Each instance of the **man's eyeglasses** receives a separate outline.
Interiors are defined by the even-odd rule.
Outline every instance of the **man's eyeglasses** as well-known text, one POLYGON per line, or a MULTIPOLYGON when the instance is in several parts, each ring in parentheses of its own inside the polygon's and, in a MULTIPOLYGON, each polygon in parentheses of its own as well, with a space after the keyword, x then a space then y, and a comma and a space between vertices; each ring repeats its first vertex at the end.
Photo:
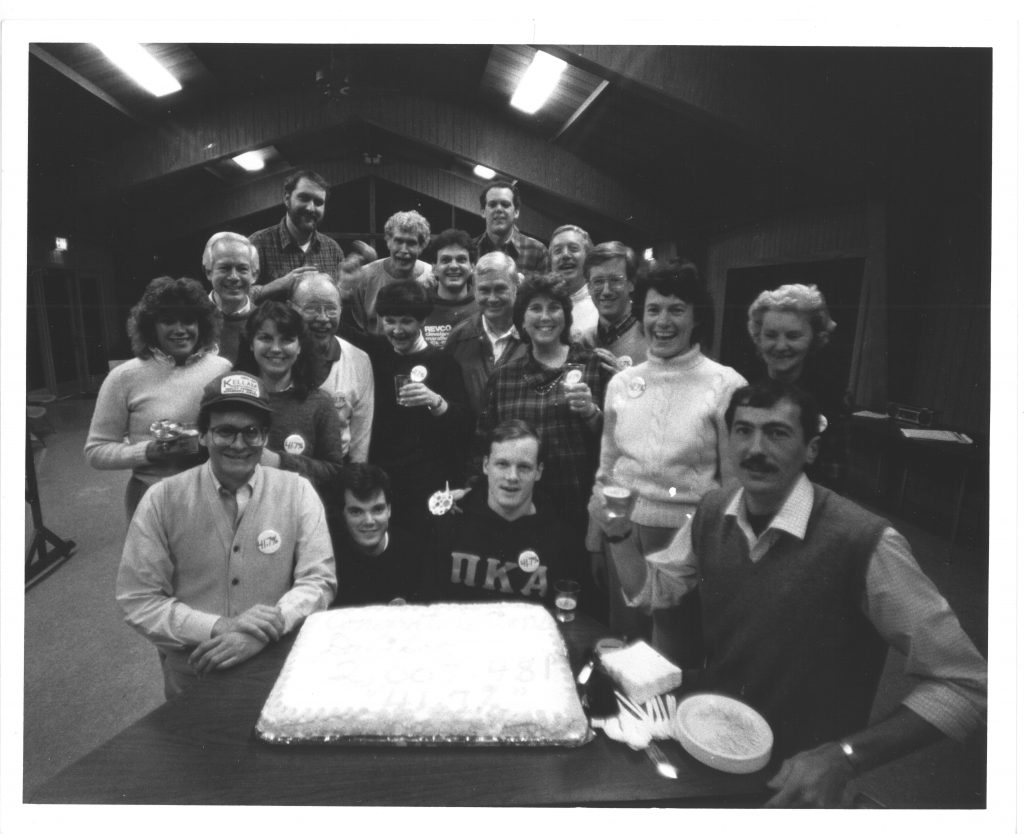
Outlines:
POLYGON ((589 286, 597 290, 604 289, 606 285, 609 289, 618 290, 623 288, 627 282, 625 278, 614 278, 606 279, 598 278, 589 281, 589 286))
POLYGON ((266 444, 266 436, 263 428, 256 425, 251 425, 241 428, 223 425, 214 427, 209 430, 215 444, 219 446, 228 446, 233 444, 237 436, 241 435, 244 443, 251 447, 258 447, 266 444))
POLYGON ((308 304, 296 308, 304 318, 313 318, 322 315, 329 319, 335 319, 340 318, 341 310, 338 306, 329 304, 317 305, 308 304))

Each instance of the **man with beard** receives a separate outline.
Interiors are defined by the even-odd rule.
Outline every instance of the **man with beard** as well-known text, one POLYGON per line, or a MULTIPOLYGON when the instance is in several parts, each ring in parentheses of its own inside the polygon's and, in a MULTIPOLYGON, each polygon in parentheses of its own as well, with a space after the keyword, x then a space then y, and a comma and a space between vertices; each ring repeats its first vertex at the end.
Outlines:
POLYGON ((340 495, 339 519, 332 519, 331 523, 339 581, 339 592, 332 606, 379 604, 416 599, 419 595, 421 576, 420 562, 421 544, 405 531, 391 524, 392 495, 389 476, 380 468, 371 464, 357 463, 345 468, 339 484, 340 495))
POLYGON ((479 416, 485 403, 484 392, 487 381, 497 368, 525 354, 526 347, 512 321, 513 306, 519 281, 515 263, 511 257, 501 252, 493 252, 480 257, 474 268, 473 290, 478 309, 477 313, 457 326, 451 333, 444 350, 456 360, 462 370, 470 409, 475 417, 479 416))
POLYGON ((599 316, 597 323, 583 331, 580 342, 595 351, 612 373, 628 366, 641 363, 647 359, 647 342, 644 336, 642 323, 633 312, 633 297, 638 264, 634 250, 618 241, 600 243, 587 253, 583 267, 587 287, 599 316))
POLYGON ((435 259, 433 270, 436 286, 429 292, 433 308, 424 323, 423 334, 428 343, 439 348, 444 348, 454 327, 471 317, 477 312, 478 308, 475 298, 471 292, 471 278, 475 257, 472 240, 467 232, 457 229, 447 229, 439 234, 433 244, 435 259))
POLYGON ((547 273, 549 263, 548 252, 541 242, 520 232, 516 226, 520 211, 520 198, 515 185, 510 182, 499 180, 488 185, 480 195, 481 213, 485 221, 485 232, 475 240, 478 257, 493 252, 503 252, 513 259, 521 278, 547 273))
POLYGON ((416 211, 394 213, 385 224, 385 240, 389 253, 388 257, 376 260, 367 264, 350 280, 343 279, 341 284, 342 296, 349 314, 348 322, 358 330, 371 335, 379 335, 383 332, 376 309, 377 297, 383 287, 396 282, 414 280, 426 288, 433 287, 434 280, 430 264, 418 258, 430 240, 430 227, 426 218, 416 211))
POLYGON ((260 271, 257 250, 246 237, 233 232, 217 232, 210 238, 204 249, 202 260, 204 271, 213 288, 209 296, 223 316, 223 324, 219 344, 219 354, 233 363, 237 360, 239 343, 246 320, 253 307, 250 297, 250 290, 260 271))
MULTIPOLYGON (((919 568, 905 539, 885 520, 808 479, 803 470, 817 455, 821 426, 818 406, 810 395, 791 384, 770 380, 735 391, 726 412, 729 446, 742 486, 708 492, 667 549, 642 559, 611 545, 624 594, 637 606, 667 608, 698 586, 705 662, 702 671, 683 676, 692 687, 738 697, 762 713, 773 730, 775 754, 786 758, 767 786, 776 791, 768 806, 833 806, 847 802, 847 782, 863 772, 948 735, 961 741, 985 720, 987 665, 963 631, 948 604, 919 568), (868 727, 875 692, 889 647, 906 657, 905 672, 915 683, 894 713, 868 727)), ((603 522, 610 537, 622 536, 630 522, 619 519, 603 522)))
POLYGON ((209 461, 158 482, 145 493, 129 526, 116 581, 116 597, 128 623, 158 647, 167 698, 177 695, 198 676, 239 664, 298 627, 310 613, 328 608, 337 588, 335 564, 323 505, 310 481, 296 473, 260 465, 271 421, 270 397, 261 379, 233 370, 209 383, 204 390, 198 417, 201 444, 209 451, 209 461))
MULTIPOLYGON (((284 197, 285 215, 278 224, 255 232, 249 239, 257 249, 261 270, 260 279, 261 285, 283 278, 293 281, 303 272, 322 272, 335 277, 343 258, 342 249, 332 238, 319 234, 317 230, 324 216, 328 184, 319 174, 309 170, 298 170, 288 176, 284 183, 284 197)), ((274 283, 275 288, 281 286, 286 289, 290 284, 286 281, 274 283)))
POLYGON ((573 341, 579 341, 584 331, 597 325, 598 321, 598 312, 585 281, 583 266, 586 256, 593 246, 590 236, 586 231, 575 225, 562 225, 553 232, 549 247, 552 273, 564 283, 570 295, 572 302, 573 323, 570 335, 573 341))
POLYGON ((350 461, 364 461, 368 459, 374 410, 374 385, 372 369, 367 353, 339 335, 342 308, 340 292, 328 274, 312 272, 302 275, 298 280, 292 294, 291 305, 302 315, 318 351, 317 373, 314 381, 331 397, 342 425, 342 450, 350 461))

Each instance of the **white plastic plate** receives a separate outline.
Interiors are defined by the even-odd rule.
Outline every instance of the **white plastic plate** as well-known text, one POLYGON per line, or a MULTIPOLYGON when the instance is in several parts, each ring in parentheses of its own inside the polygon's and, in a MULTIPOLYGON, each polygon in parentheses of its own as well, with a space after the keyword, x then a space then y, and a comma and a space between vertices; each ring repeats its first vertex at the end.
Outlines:
POLYGON ((700 762, 719 770, 732 773, 751 773, 765 766, 770 758, 773 741, 772 729, 760 714, 743 702, 729 697, 703 692, 680 701, 673 723, 673 733, 684 749, 700 762))

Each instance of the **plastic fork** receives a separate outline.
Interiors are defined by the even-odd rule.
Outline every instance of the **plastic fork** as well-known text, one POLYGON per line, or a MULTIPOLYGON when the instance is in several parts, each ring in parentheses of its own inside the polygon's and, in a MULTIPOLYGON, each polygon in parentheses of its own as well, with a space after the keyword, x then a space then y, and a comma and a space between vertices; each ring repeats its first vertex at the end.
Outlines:
POLYGON ((672 723, 676 707, 675 698, 670 695, 660 695, 648 701, 643 705, 649 721, 652 737, 658 739, 673 738, 672 723))
POLYGON ((666 778, 678 779, 678 769, 670 763, 664 752, 653 742, 653 723, 649 715, 638 704, 615 690, 615 695, 619 702, 622 709, 627 714, 637 721, 642 723, 647 731, 647 743, 642 748, 661 775, 666 778))

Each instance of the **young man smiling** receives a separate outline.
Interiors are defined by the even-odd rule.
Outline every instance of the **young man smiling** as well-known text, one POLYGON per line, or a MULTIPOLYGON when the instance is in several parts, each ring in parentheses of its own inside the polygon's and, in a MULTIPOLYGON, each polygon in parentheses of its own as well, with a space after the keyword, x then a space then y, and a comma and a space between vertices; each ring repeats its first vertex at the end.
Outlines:
MULTIPOLYGON (((820 412, 812 397, 791 384, 771 380, 736 390, 728 406, 729 448, 742 487, 708 493, 668 547, 643 559, 611 546, 623 590, 636 606, 668 608, 699 584, 706 665, 693 686, 742 698, 765 716, 774 733, 774 752, 785 759, 767 786, 775 791, 770 806, 833 806, 845 803, 847 782, 859 774, 947 735, 961 740, 985 721, 987 667, 935 586, 921 572, 906 541, 888 522, 825 488, 810 483, 803 470, 818 454, 820 412), (867 726, 875 691, 890 646, 906 658, 905 672, 915 683, 893 714, 867 726)), ((618 520, 605 526, 615 536, 629 523, 618 520)))
POLYGON ((473 316, 478 310, 477 302, 471 291, 471 281, 475 256, 475 249, 469 234, 459 229, 447 229, 439 234, 432 245, 435 255, 433 270, 436 286, 429 291, 433 308, 424 321, 423 332, 427 343, 439 348, 444 347, 454 327, 473 316))
POLYGON ((479 257, 495 251, 505 253, 515 262, 517 271, 524 277, 546 274, 550 262, 547 250, 541 242, 520 232, 516 224, 519 217, 521 204, 518 191, 514 183, 497 179, 488 185, 480 194, 480 210, 485 223, 485 232, 474 240, 479 257))
POLYGON ((483 460, 484 483, 471 488, 456 511, 438 518, 436 555, 426 563, 425 592, 435 600, 529 600, 552 604, 556 579, 570 578, 579 580, 585 567, 582 546, 571 530, 552 512, 535 488, 542 480, 544 455, 540 438, 533 428, 521 420, 509 420, 498 425, 489 435, 488 452, 483 460))
POLYGON ((259 466, 270 423, 270 399, 262 381, 251 375, 233 371, 212 381, 204 390, 198 420, 201 444, 210 452, 208 462, 161 481, 144 494, 127 533, 116 584, 116 596, 128 623, 158 647, 167 698, 177 694, 198 675, 239 664, 300 625, 308 614, 327 608, 337 588, 334 560, 323 506, 310 482, 296 473, 259 466))

